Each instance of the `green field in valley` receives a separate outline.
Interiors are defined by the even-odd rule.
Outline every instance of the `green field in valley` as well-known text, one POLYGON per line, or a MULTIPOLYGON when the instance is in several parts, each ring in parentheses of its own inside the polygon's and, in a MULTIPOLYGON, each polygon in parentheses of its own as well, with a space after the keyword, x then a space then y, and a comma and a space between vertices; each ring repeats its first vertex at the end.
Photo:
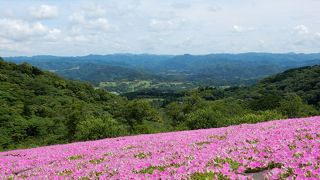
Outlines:
POLYGON ((105 89, 113 93, 120 94, 139 91, 142 90, 150 89, 165 90, 169 90, 180 91, 193 89, 197 87, 198 86, 192 83, 180 82, 163 82, 148 80, 139 80, 129 81, 123 80, 125 81, 110 81, 100 82, 98 87, 104 89, 105 89))

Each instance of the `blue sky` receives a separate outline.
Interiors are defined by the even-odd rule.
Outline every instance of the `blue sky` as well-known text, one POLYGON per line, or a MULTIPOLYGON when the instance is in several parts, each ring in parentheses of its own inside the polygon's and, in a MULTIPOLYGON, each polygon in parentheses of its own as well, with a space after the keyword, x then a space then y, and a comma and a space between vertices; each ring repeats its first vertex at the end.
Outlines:
POLYGON ((235 53, 244 52, 302 52, 307 53, 320 51, 320 0, 183 0, 97 0, 93 1, 79 0, 58 1, 54 0, 0 0, 0 56, 35 55, 41 54, 62 55, 77 55, 123 53, 181 54, 187 53, 194 54, 220 53, 225 52, 235 53))

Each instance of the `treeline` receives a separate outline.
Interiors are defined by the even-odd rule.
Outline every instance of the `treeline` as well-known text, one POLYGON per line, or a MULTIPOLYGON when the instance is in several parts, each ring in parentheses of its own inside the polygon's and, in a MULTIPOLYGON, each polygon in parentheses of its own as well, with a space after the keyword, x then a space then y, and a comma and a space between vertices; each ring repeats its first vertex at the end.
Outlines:
MULTIPOLYGON (((319 66, 309 67, 290 71, 266 79, 254 86, 245 88, 239 87, 223 89, 217 88, 201 88, 164 99, 165 103, 160 106, 153 106, 150 100, 136 99, 132 96, 132 100, 119 96, 114 95, 103 90, 94 88, 89 84, 81 82, 66 80, 57 76, 53 73, 45 72, 28 64, 20 64, 8 63, 0 59, 0 150, 22 148, 86 140, 90 140, 136 134, 205 128, 212 128, 244 123, 253 123, 281 118, 309 116, 319 114, 319 79, 320 75, 319 66), (296 81, 300 85, 292 85, 296 81)), ((162 94, 161 98, 165 98, 162 94)))
POLYGON ((192 94, 186 97, 180 102, 174 102, 167 105, 165 109, 171 120, 175 129, 183 130, 192 129, 213 128, 245 123, 255 123, 270 120, 290 118, 311 116, 320 114, 319 110, 315 107, 306 103, 303 99, 296 94, 292 93, 277 97, 278 99, 274 99, 276 96, 263 95, 257 99, 242 99, 235 97, 229 97, 216 100, 206 100, 206 97, 211 90, 206 92, 204 96, 203 91, 190 93, 192 94))

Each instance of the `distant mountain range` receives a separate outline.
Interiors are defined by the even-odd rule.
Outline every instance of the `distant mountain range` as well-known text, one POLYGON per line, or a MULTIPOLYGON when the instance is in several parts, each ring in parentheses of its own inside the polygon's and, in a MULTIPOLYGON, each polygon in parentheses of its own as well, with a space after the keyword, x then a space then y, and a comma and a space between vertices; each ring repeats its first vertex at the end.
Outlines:
POLYGON ((284 54, 262 53, 244 53, 240 54, 219 54, 197 55, 183 54, 185 55, 159 55, 141 54, 137 55, 133 54, 94 55, 71 57, 47 56, 19 57, 5 57, 4 60, 20 63, 26 62, 46 70, 52 71, 67 78, 72 79, 88 81, 96 85, 101 82, 109 81, 132 80, 148 80, 164 82, 187 82, 202 86, 223 86, 250 85, 265 77, 284 71, 291 68, 320 64, 320 53, 308 54, 300 54, 290 53, 284 54))

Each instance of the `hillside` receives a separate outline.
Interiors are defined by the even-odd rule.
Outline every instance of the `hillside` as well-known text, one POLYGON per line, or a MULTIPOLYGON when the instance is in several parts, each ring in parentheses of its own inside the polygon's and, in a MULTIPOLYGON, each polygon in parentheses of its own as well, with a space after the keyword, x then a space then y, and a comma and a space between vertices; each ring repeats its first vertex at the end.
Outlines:
POLYGON ((78 66, 68 69, 62 69, 51 71, 53 72, 60 75, 61 76, 71 79, 84 81, 94 83, 92 84, 97 85, 101 82, 110 81, 118 81, 125 80, 129 81, 140 80, 152 79, 157 78, 150 75, 150 74, 133 69, 128 68, 119 66, 107 65, 101 65, 93 63, 89 63, 85 64, 79 64, 78 66))
POLYGON ((281 120, 251 125, 246 124, 224 128, 145 135, 107 139, 102 140, 44 147, 32 149, 11 151, 0 153, 0 179, 7 179, 29 178, 36 179, 249 179, 288 179, 320 179, 319 163, 320 117, 281 120))
POLYGON ((300 96, 310 104, 320 107, 320 65, 314 65, 316 66, 300 67, 302 68, 291 69, 279 74, 266 78, 260 82, 257 86, 267 89, 272 89, 279 92, 284 93, 295 93, 300 96))
MULTIPOLYGON (((288 118, 304 117, 316 115, 320 115, 320 106, 319 102, 320 86, 320 76, 319 65, 288 70, 282 73, 277 74, 264 79, 257 84, 247 87, 214 88, 210 87, 203 87, 187 92, 183 95, 177 96, 173 93, 166 95, 168 98, 164 105, 167 112, 175 125, 183 129, 193 129, 228 126, 235 124, 258 122, 279 118, 288 118)), ((149 93, 147 94, 139 93, 133 94, 133 93, 127 95, 131 98, 137 97, 142 98, 152 98, 162 94, 149 93)))
POLYGON ((264 109, 269 107, 270 108, 277 106, 282 98, 291 98, 295 96, 301 97, 304 102, 320 109, 320 68, 319 64, 314 66, 309 66, 287 70, 281 73, 265 78, 255 85, 245 88, 235 88, 226 89, 227 95, 229 92, 229 96, 237 97, 245 99, 253 99, 253 106, 264 109))
POLYGON ((52 73, 46 72, 39 69, 28 64, 23 64, 17 65, 13 63, 8 63, 0 59, 0 150, 18 148, 69 142, 79 140, 96 139, 138 133, 147 133, 148 128, 136 130, 144 123, 149 121, 151 125, 154 124, 159 124, 157 112, 147 103, 143 101, 132 101, 128 102, 125 98, 113 95, 103 90, 95 89, 90 85, 85 83, 63 79, 52 73))
MULTIPOLYGON (((206 99, 219 99, 229 97, 244 99, 254 99, 266 96, 275 100, 281 100, 283 96, 290 95, 297 95, 301 97, 305 102, 316 107, 320 107, 320 65, 315 65, 313 66, 308 66, 297 68, 290 69, 285 71, 265 78, 260 81, 256 84, 246 87, 233 87, 221 89, 217 88, 199 88, 199 93, 206 94, 206 99)), ((261 103, 262 104, 267 102, 261 103)))

